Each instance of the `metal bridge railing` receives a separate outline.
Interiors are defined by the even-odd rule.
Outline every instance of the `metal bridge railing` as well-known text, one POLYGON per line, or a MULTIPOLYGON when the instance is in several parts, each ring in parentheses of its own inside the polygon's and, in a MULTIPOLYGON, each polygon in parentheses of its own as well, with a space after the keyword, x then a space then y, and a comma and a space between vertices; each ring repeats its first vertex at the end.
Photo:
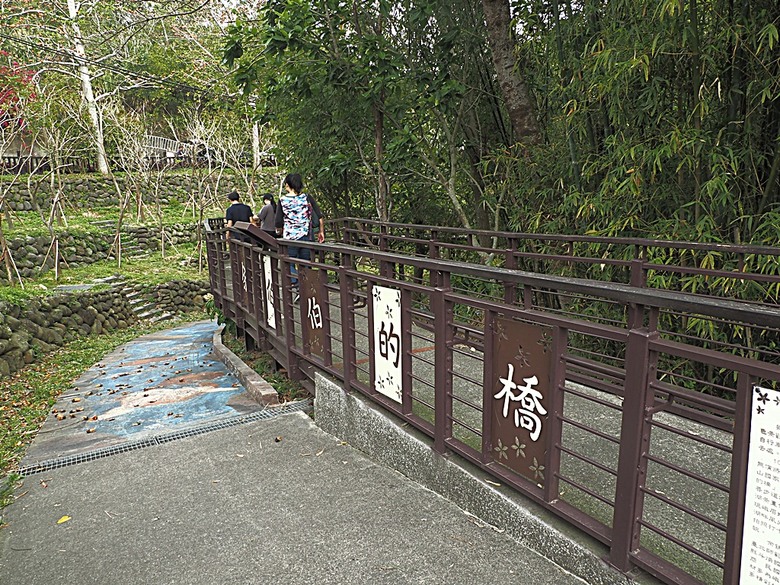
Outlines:
POLYGON ((711 296, 780 304, 780 247, 675 241, 651 239, 483 231, 422 225, 387 223, 356 218, 342 218, 329 222, 329 228, 343 242, 351 245, 423 257, 457 260, 530 271, 629 284, 639 287, 656 288, 711 296))
POLYGON ((627 574, 638 566, 668 583, 736 585, 740 581, 744 529, 753 519, 745 519, 752 394, 759 388, 776 389, 780 380, 780 354, 777 349, 779 307, 598 280, 568 277, 397 253, 388 239, 385 245, 309 244, 314 260, 307 262, 288 258, 289 241, 273 239, 246 223, 227 230, 222 221, 210 220, 206 232, 212 290, 219 308, 234 321, 247 343, 267 351, 293 377, 312 388, 315 371, 323 371, 430 436, 436 452, 458 454, 609 547, 609 563, 627 574), (300 300, 294 301, 292 262, 298 262, 300 300))

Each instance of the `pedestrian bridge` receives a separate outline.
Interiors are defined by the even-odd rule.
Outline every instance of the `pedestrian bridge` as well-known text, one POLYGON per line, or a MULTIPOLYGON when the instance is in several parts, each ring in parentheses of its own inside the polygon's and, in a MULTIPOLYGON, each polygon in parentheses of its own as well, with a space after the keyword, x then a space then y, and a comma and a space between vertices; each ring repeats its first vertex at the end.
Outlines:
POLYGON ((699 584, 773 583, 780 571, 776 486, 780 470, 780 362, 779 249, 773 248, 628 239, 480 232, 437 227, 388 224, 349 218, 329 223, 330 243, 311 243, 312 261, 299 263, 300 299, 294 291, 287 240, 276 240, 245 222, 228 229, 220 218, 205 222, 211 288, 218 308, 235 323, 246 344, 268 352, 289 375, 314 391, 317 372, 337 381, 347 392, 357 392, 431 438, 431 448, 442 455, 456 454, 607 547, 607 562, 627 575, 639 568, 666 583, 699 584))

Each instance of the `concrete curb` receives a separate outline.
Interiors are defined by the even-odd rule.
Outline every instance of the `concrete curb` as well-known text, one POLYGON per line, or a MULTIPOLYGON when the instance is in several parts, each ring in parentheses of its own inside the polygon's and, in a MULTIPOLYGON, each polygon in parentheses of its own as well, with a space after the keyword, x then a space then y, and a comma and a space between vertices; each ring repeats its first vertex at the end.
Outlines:
POLYGON ((250 368, 229 349, 221 341, 223 331, 225 326, 221 325, 213 334, 213 343, 214 353, 219 360, 223 362, 228 370, 237 376, 248 393, 257 403, 269 406, 274 406, 279 405, 278 394, 274 388, 258 374, 250 368))
POLYGON ((392 468, 457 505, 461 509, 501 531, 591 585, 643 584, 660 583, 646 574, 630 579, 602 561, 608 551, 601 543, 567 524, 548 511, 506 487, 497 487, 480 478, 487 477, 484 472, 456 455, 443 457, 431 449, 431 439, 389 414, 380 411, 358 394, 345 392, 340 385, 318 373, 316 377, 315 422, 323 430, 345 441, 382 465, 392 468))

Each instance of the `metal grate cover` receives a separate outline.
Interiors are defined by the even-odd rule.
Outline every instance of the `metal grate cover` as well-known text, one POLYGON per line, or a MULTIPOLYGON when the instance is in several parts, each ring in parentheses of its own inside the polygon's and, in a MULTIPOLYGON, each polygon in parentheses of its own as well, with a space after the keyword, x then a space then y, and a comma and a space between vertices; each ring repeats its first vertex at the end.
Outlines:
POLYGON ((303 400, 285 404, 281 406, 243 415, 213 421, 189 428, 169 432, 141 439, 65 457, 47 460, 24 467, 19 468, 17 473, 23 476, 27 476, 45 472, 85 462, 97 460, 118 454, 163 444, 182 439, 196 436, 256 421, 270 419, 288 413, 311 410, 312 404, 311 400, 303 400))

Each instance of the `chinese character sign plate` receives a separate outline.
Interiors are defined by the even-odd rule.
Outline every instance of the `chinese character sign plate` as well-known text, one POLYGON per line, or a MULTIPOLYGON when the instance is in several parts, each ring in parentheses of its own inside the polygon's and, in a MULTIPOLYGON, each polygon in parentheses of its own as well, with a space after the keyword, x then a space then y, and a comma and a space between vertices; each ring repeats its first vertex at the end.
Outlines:
POLYGON ((275 303, 273 285, 271 259, 268 255, 262 255, 263 267, 263 280, 265 292, 266 320, 267 325, 272 329, 276 329, 276 318, 274 305, 275 303))
POLYGON ((544 485, 544 465, 547 448, 546 424, 548 411, 547 398, 550 388, 551 354, 550 347, 551 337, 549 328, 521 322, 507 318, 499 317, 494 320, 492 365, 493 369, 491 442, 493 459, 539 485, 544 485))
POLYGON ((777 494, 780 483, 780 392, 756 386, 753 390, 743 534, 740 585, 751 585, 780 583, 780 499, 777 494))
POLYGON ((301 318, 304 345, 307 352, 320 357, 324 357, 324 316, 325 308, 324 279, 326 275, 324 271, 313 269, 299 271, 301 298, 300 296, 301 318))
POLYGON ((401 291, 381 286, 373 286, 371 294, 372 298, 373 330, 373 351, 372 355, 374 370, 374 389, 400 404, 402 400, 402 381, 401 358, 402 352, 401 321, 401 291))

